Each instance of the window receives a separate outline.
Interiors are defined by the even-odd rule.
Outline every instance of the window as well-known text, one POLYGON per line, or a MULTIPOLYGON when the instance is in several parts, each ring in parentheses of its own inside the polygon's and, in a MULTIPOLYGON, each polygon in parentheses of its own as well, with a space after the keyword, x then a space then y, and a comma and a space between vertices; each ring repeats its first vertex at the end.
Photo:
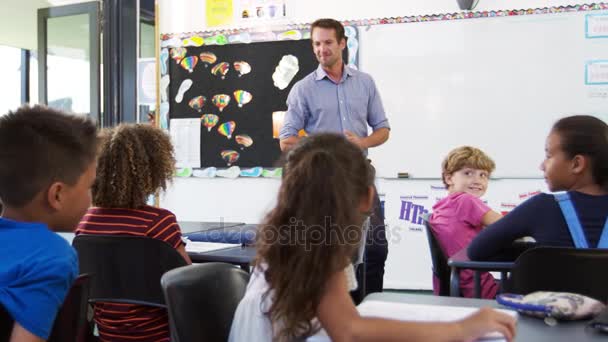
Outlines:
POLYGON ((0 75, 2 75, 2 79, 0 83, 0 115, 6 114, 9 110, 13 110, 17 108, 21 105, 21 49, 0 45, 0 75))

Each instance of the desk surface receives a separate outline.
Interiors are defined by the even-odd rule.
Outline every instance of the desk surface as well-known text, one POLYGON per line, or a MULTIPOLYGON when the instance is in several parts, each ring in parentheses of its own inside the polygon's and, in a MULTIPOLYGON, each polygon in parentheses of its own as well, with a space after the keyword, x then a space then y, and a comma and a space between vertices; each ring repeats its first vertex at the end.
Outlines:
MULTIPOLYGON (((553 327, 546 325, 542 319, 519 315, 517 326, 517 331, 515 341, 536 341, 567 342, 608 341, 608 335, 598 333, 592 329, 587 328, 587 321, 561 322, 553 327)), ((478 307, 488 306, 498 308, 504 308, 493 300, 489 300, 449 297, 443 297, 428 295, 417 295, 385 292, 383 293, 373 293, 366 297, 364 301, 371 300, 417 304, 423 304, 453 306, 478 307)))
POLYGON ((246 223, 236 222, 208 222, 186 221, 177 221, 181 229, 182 233, 186 233, 212 230, 221 229, 243 225, 246 223))
POLYGON ((254 246, 242 246, 240 247, 236 247, 223 249, 209 252, 197 253, 192 252, 188 253, 193 263, 202 262, 223 262, 237 264, 250 264, 256 256, 256 250, 254 246))

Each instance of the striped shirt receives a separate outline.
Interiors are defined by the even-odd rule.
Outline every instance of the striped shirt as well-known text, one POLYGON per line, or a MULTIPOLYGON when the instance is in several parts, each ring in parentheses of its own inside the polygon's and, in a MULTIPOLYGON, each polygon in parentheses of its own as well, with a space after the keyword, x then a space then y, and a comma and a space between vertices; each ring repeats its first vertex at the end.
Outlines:
MULTIPOLYGON (((76 230, 76 234, 118 235, 145 236, 154 238, 165 242, 176 249, 182 245, 181 232, 174 214, 167 210, 148 206, 137 209, 102 208, 90 208, 83 217, 76 230)), ((98 327, 101 341, 149 341, 166 342, 170 341, 168 318, 166 310, 162 308, 139 305, 105 302, 107 303, 96 303, 94 309, 94 318, 98 327)))

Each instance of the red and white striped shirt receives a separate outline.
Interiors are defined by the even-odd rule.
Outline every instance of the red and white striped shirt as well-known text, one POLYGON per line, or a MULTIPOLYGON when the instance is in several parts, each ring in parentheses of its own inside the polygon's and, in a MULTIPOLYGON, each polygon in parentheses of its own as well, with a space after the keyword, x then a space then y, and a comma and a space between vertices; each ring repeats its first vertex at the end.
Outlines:
MULTIPOLYGON (((76 230, 76 234, 118 235, 145 236, 154 238, 165 242, 176 249, 182 245, 181 232, 174 214, 167 210, 149 206, 145 206, 138 209, 104 208, 92 207, 83 217, 76 230)), ((94 318, 98 327, 101 341, 123 341, 127 342, 146 341, 166 342, 170 341, 169 325, 167 311, 162 308, 149 306, 106 302, 107 303, 96 303, 94 309, 94 318)))

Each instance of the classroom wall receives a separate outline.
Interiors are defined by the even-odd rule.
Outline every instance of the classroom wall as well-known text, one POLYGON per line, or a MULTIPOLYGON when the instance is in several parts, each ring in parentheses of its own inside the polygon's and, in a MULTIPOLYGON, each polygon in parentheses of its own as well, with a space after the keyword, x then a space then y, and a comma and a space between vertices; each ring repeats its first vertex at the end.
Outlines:
MULTIPOLYGON (((330 17, 340 20, 404 16, 456 12, 460 11, 456 0, 410 0, 406 1, 400 0, 376 0, 372 2, 352 0, 353 1, 339 0, 328 1, 324 0, 286 0, 287 12, 290 22, 299 23, 307 23, 321 17, 330 17)), ((158 0, 160 15, 160 33, 177 33, 207 30, 205 23, 205 0, 158 0)), ((488 10, 513 9, 557 6, 587 3, 583 1, 533 0, 480 0, 475 10, 483 11, 488 10)))
MULTIPOLYGON (((441 189, 441 182, 438 178, 421 180, 377 179, 378 190, 386 202, 386 215, 389 232, 389 251, 385 279, 385 288, 406 289, 431 289, 431 263, 425 233, 417 215, 422 211, 430 209, 437 199, 445 195, 445 191, 441 189)), ((190 220, 258 223, 274 203, 279 185, 278 179, 218 179, 176 178, 173 183, 161 197, 161 205, 173 211, 180 220, 190 220)), ((334 0, 287 0, 287 11, 291 22, 309 22, 319 17, 333 17, 337 19, 355 19, 455 12, 459 11, 456 0, 403 1, 399 0, 375 0, 371 6, 369 2, 334 0)), ((201 0, 159 0, 160 33, 179 33, 205 30, 205 2, 201 0)), ((538 191, 547 191, 543 179, 502 179, 491 181, 486 199, 491 207, 499 211, 506 211, 538 191)), ((491 10, 529 8, 568 5, 580 3, 571 1, 514 0, 510 1, 492 0, 481 0, 476 10, 491 10)), ((441 165, 437 165, 438 177, 441 165)))

